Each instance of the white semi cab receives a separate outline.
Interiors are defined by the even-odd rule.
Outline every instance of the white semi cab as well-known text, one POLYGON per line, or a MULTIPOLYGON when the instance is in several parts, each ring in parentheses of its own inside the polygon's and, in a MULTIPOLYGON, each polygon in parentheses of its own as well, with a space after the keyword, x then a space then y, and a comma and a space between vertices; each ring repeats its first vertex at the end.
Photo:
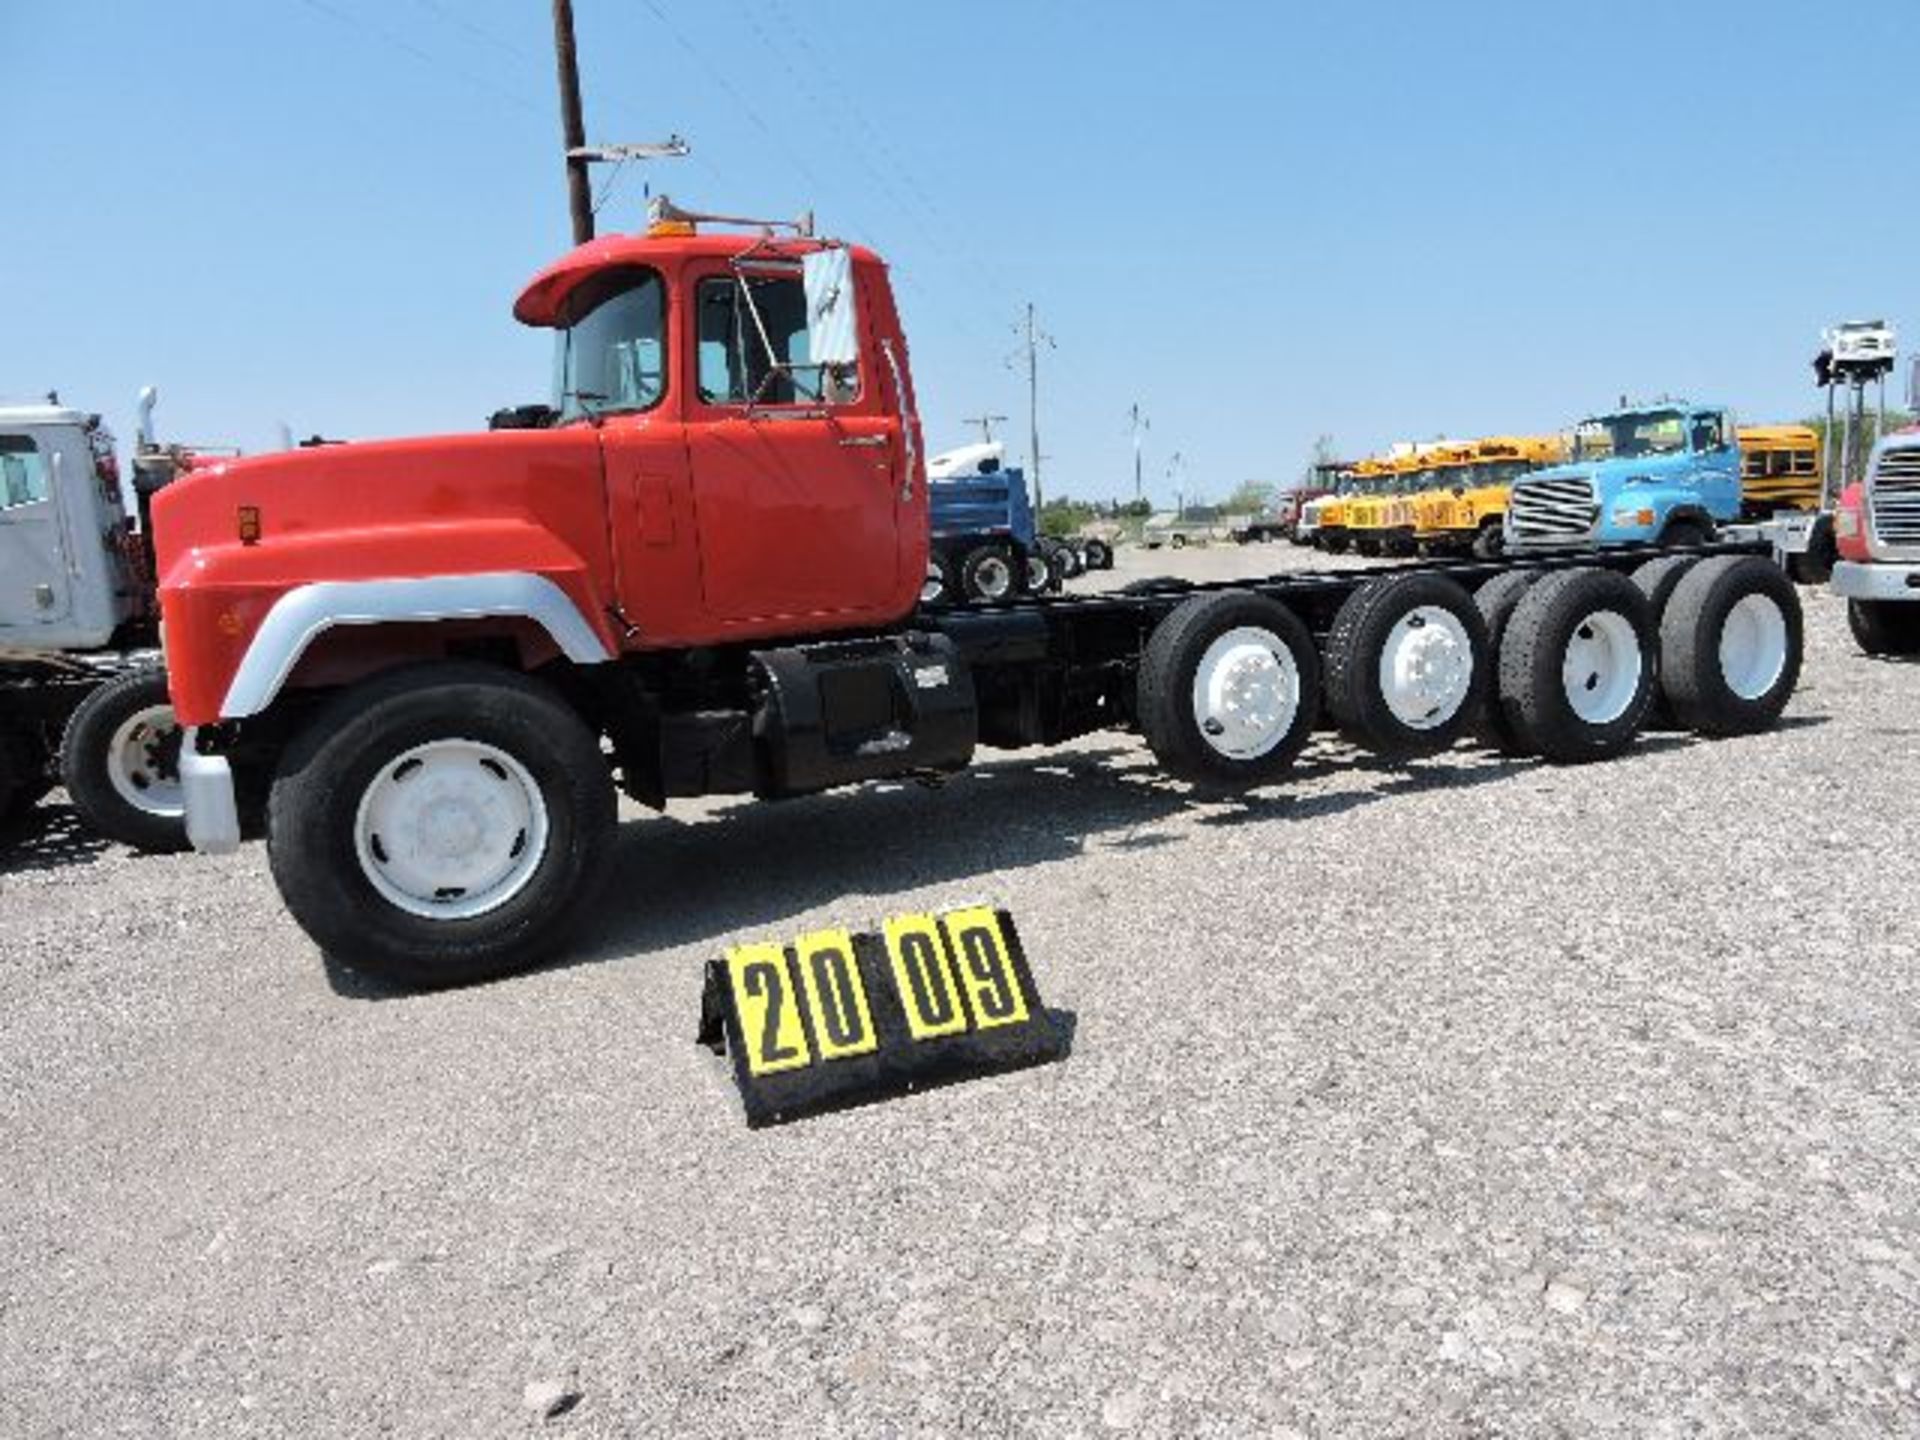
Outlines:
POLYGON ((81 817, 107 836, 147 849, 177 849, 186 843, 178 767, 179 742, 158 647, 150 546, 139 519, 146 495, 172 478, 182 454, 150 443, 151 390, 143 393, 141 434, 131 494, 122 484, 111 433, 95 415, 57 403, 0 406, 0 823, 21 819, 56 783, 64 783, 81 817))

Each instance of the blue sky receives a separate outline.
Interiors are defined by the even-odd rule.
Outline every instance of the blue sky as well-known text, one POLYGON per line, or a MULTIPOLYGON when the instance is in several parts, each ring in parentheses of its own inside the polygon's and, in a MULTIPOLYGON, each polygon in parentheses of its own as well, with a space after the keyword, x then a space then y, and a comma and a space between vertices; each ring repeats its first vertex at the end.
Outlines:
MULTIPOLYGON (((745 0, 575 0, 591 140, 690 139, 694 158, 651 165, 644 178, 691 207, 785 216, 812 207, 826 230, 875 245, 894 263, 932 448, 968 440, 962 416, 1000 411, 1024 453, 1025 383, 1007 363, 1027 300, 1058 344, 1043 354, 1041 425, 1049 492, 1101 498, 1131 492, 1128 404, 1146 409, 1149 491, 1218 498, 1244 478, 1291 479, 1321 432, 1354 454, 1403 438, 1554 428, 1627 392, 1724 398, 1750 419, 1794 418, 1818 407, 1807 364, 1824 323, 1884 314, 1920 343, 1915 266, 1918 6, 1733 3, 968 4, 745 0)), ((547 6, 536 0, 189 0, 118 6, 0 0, 0 55, 17 204, 0 234, 6 313, 0 396, 25 399, 53 386, 130 434, 133 391, 157 381, 169 437, 271 447, 279 426, 353 437, 474 428, 495 405, 544 397, 550 341, 510 320, 523 279, 568 244, 547 6)), ((603 227, 638 226, 642 179, 629 170, 604 202, 603 227)))

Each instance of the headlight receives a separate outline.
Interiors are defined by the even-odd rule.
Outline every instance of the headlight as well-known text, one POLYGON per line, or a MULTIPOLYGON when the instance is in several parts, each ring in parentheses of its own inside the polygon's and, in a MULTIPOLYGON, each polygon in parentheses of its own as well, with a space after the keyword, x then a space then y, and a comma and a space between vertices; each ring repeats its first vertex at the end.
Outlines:
POLYGON ((1646 508, 1631 508, 1629 509, 1617 509, 1612 512, 1612 523, 1617 526, 1630 527, 1630 526, 1647 527, 1654 523, 1654 510, 1646 508))

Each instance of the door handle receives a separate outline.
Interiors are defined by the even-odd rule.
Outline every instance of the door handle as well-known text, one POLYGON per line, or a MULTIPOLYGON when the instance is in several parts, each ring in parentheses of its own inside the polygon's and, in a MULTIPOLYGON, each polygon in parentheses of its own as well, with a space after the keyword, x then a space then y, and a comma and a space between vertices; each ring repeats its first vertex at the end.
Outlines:
POLYGON ((888 444, 888 438, 884 435, 843 437, 837 442, 840 446, 848 448, 875 448, 884 446, 888 444))

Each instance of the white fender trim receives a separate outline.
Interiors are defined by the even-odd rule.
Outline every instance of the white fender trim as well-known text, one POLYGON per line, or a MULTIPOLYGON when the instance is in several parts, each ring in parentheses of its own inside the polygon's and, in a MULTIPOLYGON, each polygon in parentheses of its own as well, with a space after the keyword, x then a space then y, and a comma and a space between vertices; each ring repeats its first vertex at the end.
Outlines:
POLYGON ((566 657, 577 663, 601 663, 610 658, 606 647, 564 591, 547 577, 521 572, 348 582, 322 582, 296 587, 276 601, 251 643, 224 699, 222 719, 240 719, 259 713, 271 703, 308 646, 321 633, 336 626, 517 616, 539 623, 566 657))

